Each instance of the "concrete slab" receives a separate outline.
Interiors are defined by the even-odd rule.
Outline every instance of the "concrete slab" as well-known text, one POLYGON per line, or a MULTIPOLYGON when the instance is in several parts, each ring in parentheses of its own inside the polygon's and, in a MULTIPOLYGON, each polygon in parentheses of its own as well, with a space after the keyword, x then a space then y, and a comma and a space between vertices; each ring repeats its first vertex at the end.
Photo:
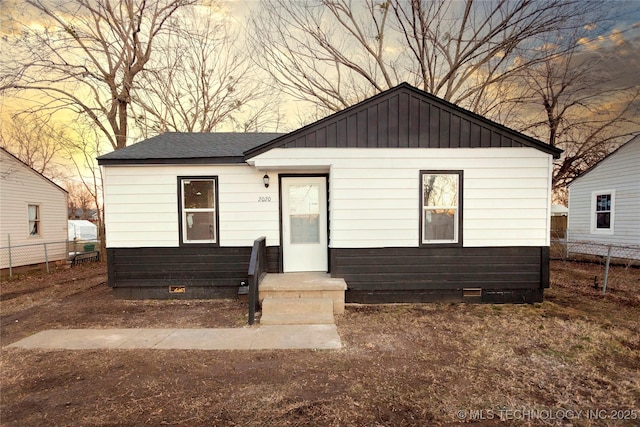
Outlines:
POLYGON ((96 349, 100 348, 113 349, 119 348, 122 344, 135 338, 142 331, 139 329, 71 329, 67 330, 49 330, 40 332, 10 345, 7 347, 19 347, 31 349, 69 349, 73 350, 86 349, 96 349))
POLYGON ((261 326, 257 331, 256 338, 250 347, 254 350, 263 349, 338 349, 342 347, 340 338, 337 332, 337 327, 334 325, 269 325, 261 326))
POLYGON ((272 325, 255 328, 209 329, 81 329, 49 330, 43 331, 6 346, 12 348, 53 350, 58 349, 76 350, 99 349, 184 349, 207 350, 247 350, 270 349, 332 349, 341 348, 341 342, 335 325, 272 325))
POLYGON ((344 291, 348 288, 343 278, 332 278, 328 273, 312 272, 301 272, 299 273, 270 273, 266 275, 260 284, 260 291, 272 291, 276 290, 283 291, 295 291, 307 289, 312 290, 337 290, 344 291))
POLYGON ((172 333, 154 347, 158 349, 187 349, 210 350, 224 350, 228 349, 241 350, 249 350, 253 339, 256 333, 257 328, 239 329, 181 329, 173 331, 172 333))
POLYGON ((126 340, 116 348, 123 349, 150 348, 154 348, 169 336, 177 330, 175 329, 138 329, 139 333, 126 340))
POLYGON ((260 322, 261 326, 286 325, 313 325, 332 324, 334 323, 334 319, 332 315, 330 316, 322 314, 287 314, 289 315, 281 314, 268 314, 262 316, 260 322))

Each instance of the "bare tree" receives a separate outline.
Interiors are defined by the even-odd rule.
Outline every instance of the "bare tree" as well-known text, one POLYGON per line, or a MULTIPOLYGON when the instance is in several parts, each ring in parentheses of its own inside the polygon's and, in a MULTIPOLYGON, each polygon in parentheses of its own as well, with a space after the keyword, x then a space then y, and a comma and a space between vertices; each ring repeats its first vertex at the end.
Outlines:
MULTIPOLYGON (((513 81, 519 89, 519 96, 511 100, 514 105, 510 125, 564 150, 561 159, 556 162, 553 179, 553 187, 556 192, 560 191, 581 173, 604 157, 632 135, 640 130, 640 78, 634 70, 625 74, 622 70, 629 68, 622 64, 624 41, 619 40, 619 45, 593 50, 583 48, 588 39, 580 32, 572 36, 564 34, 561 42, 569 46, 562 55, 548 55, 545 60, 533 66, 521 70, 513 81), (611 67, 618 62, 619 67, 611 67)), ((560 43, 559 36, 557 42, 549 43, 550 47, 560 43)))
POLYGON ((53 3, 43 0, 27 0, 33 11, 40 13, 44 27, 23 24, 12 41, 17 56, 14 61, 3 61, 0 84, 0 90, 34 91, 40 94, 42 100, 37 110, 51 112, 67 110, 86 116, 110 143, 113 149, 126 147, 129 127, 129 112, 134 89, 152 55, 155 40, 165 27, 170 17, 181 7, 191 4, 196 0, 71 0, 53 3), (17 48, 21 48, 22 56, 17 55, 17 48))
POLYGON ((74 193, 83 194, 83 197, 89 197, 91 200, 90 204, 97 210, 98 225, 98 234, 101 244, 101 253, 106 254, 106 248, 103 203, 103 180, 102 169, 96 164, 96 158, 105 153, 101 143, 101 133, 93 124, 90 120, 80 120, 75 123, 75 129, 76 133, 66 146, 66 147, 75 167, 79 181, 76 181, 78 188, 74 193))
POLYGON ((555 49, 540 49, 540 41, 550 34, 572 32, 599 17, 603 10, 598 3, 569 0, 527 0, 515 2, 506 0, 483 2, 467 0, 463 2, 438 1, 434 2, 412 1, 408 4, 401 1, 391 2, 404 38, 409 48, 409 71, 416 83, 426 91, 483 115, 489 114, 495 105, 504 101, 494 94, 494 89, 512 75, 529 68, 550 56, 564 52, 565 46, 555 44, 555 49))
POLYGON ((269 91, 269 93, 257 103, 253 102, 246 104, 243 108, 238 110, 238 114, 234 114, 229 117, 235 130, 239 132, 261 132, 267 129, 273 132, 280 132, 289 129, 284 123, 284 115, 280 109, 281 100, 278 96, 279 92, 275 91, 269 91))
POLYGON ((340 110, 367 96, 390 87, 396 79, 390 77, 387 62, 379 61, 385 44, 384 38, 388 9, 378 8, 373 0, 360 10, 354 12, 344 2, 289 2, 285 0, 270 0, 263 3, 250 19, 250 29, 249 36, 253 57, 258 65, 269 73, 279 88, 295 99, 310 101, 316 105, 319 115, 340 110), (377 34, 377 45, 371 47, 368 41, 374 41, 377 34), (378 26, 377 31, 371 28, 378 26))
POLYGON ((69 174, 62 162, 64 143, 67 139, 67 133, 61 125, 52 122, 50 117, 32 114, 27 117, 16 115, 12 117, 10 121, 5 120, 0 133, 0 146, 6 149, 30 167, 50 179, 60 181, 68 178, 69 174))
POLYGON ((70 211, 70 215, 69 219, 76 219, 75 212, 80 209, 82 212, 80 219, 89 219, 89 214, 91 209, 95 209, 95 198, 93 192, 88 190, 84 182, 73 181, 69 181, 64 184, 64 188, 69 192, 68 201, 68 207, 70 211))
POLYGON ((349 0, 320 0, 305 2, 289 2, 285 0, 266 0, 251 19, 251 42, 258 64, 270 73, 277 83, 292 96, 313 102, 323 110, 336 111, 403 81, 407 81, 447 100, 480 113, 488 113, 497 102, 490 89, 514 73, 543 59, 545 53, 536 49, 536 43, 547 33, 573 29, 584 25, 586 17, 598 10, 598 4, 576 0, 538 0, 477 2, 472 0, 453 2, 444 0, 430 1, 368 0, 354 4, 349 0))
POLYGON ((237 48, 238 32, 231 27, 232 23, 226 16, 216 19, 209 14, 203 15, 199 9, 184 9, 173 16, 165 34, 161 37, 162 45, 158 48, 160 55, 150 60, 139 84, 144 90, 136 91, 136 120, 148 131, 155 133, 170 131, 210 132, 225 123, 231 125, 239 121, 256 122, 246 115, 251 115, 249 110, 260 103, 268 103, 271 108, 262 111, 263 120, 267 112, 278 112, 273 106, 276 102, 272 91, 252 77, 254 73, 248 55, 237 48))
MULTIPOLYGON (((285 0, 266 0, 252 18, 250 38, 256 60, 288 94, 316 105, 318 115, 340 110, 377 92, 406 81, 444 99, 522 131, 563 149, 565 153, 554 172, 554 189, 561 188, 592 164, 602 158, 630 134, 638 131, 638 100, 640 84, 636 71, 625 84, 609 66, 617 55, 589 56, 584 42, 595 35, 602 35, 611 10, 605 2, 573 0, 472 1, 370 0, 355 2, 348 0, 320 0, 290 3, 285 0)), ((631 61, 626 68, 636 69, 631 61)))

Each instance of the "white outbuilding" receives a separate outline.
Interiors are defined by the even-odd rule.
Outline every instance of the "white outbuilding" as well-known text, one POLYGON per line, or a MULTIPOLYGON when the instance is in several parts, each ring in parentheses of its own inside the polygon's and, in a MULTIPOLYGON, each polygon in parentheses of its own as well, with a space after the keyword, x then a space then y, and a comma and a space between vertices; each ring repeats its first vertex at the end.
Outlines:
POLYGON ((93 223, 87 220, 68 220, 68 237, 69 241, 97 241, 97 226, 93 223))

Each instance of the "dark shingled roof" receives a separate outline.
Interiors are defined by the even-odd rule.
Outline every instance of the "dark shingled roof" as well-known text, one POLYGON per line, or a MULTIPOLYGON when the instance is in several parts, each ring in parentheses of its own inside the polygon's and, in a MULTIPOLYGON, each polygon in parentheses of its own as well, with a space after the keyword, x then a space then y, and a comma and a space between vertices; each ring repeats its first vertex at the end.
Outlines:
POLYGON ((244 163, 244 152, 284 135, 280 133, 198 133, 168 132, 98 157, 98 164, 103 165, 132 164, 174 164, 187 163, 191 164, 232 163, 244 163))

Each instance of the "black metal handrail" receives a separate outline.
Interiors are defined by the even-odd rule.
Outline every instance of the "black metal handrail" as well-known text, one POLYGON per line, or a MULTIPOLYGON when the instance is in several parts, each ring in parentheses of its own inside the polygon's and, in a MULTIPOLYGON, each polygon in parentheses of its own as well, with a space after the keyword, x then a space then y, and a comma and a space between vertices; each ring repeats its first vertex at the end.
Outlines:
POLYGON ((259 285, 265 274, 267 269, 266 248, 266 237, 262 236, 255 240, 253 246, 251 254, 248 272, 248 284, 249 288, 248 292, 249 310, 249 324, 252 325, 255 323, 255 313, 259 308, 259 285))

